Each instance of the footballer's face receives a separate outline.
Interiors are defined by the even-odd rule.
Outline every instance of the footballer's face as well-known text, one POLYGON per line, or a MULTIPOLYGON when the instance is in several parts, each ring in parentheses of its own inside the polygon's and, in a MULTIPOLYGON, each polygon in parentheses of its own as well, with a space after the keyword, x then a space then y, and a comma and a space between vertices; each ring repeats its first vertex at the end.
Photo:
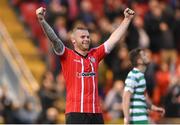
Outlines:
POLYGON ((146 52, 147 51, 142 50, 140 53, 140 57, 141 61, 142 64, 147 66, 150 62, 150 60, 146 52))
POLYGON ((74 47, 83 51, 88 51, 90 46, 90 35, 88 31, 89 30, 83 30, 79 29, 75 31, 74 36, 74 40, 73 41, 74 47))

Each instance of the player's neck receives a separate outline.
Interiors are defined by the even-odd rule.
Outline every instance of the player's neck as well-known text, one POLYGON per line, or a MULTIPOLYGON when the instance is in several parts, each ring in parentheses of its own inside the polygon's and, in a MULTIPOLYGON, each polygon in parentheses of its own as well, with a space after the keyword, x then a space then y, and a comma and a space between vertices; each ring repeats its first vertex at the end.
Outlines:
POLYGON ((146 69, 146 66, 144 65, 138 65, 136 68, 140 70, 140 72, 144 73, 146 69))
POLYGON ((75 51, 81 55, 85 57, 86 55, 87 57, 88 51, 84 51, 77 48, 75 48, 75 51))

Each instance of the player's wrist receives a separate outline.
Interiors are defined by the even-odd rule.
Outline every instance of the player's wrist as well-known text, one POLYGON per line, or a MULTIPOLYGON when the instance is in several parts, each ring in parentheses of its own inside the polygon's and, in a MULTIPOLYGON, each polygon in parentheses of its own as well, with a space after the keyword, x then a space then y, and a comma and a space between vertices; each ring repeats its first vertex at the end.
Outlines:
POLYGON ((129 123, 129 118, 128 117, 124 117, 124 123, 127 123, 125 124, 129 123))
POLYGON ((124 18, 125 21, 131 21, 131 18, 130 18, 126 16, 124 18))
POLYGON ((158 110, 158 107, 154 105, 152 105, 151 108, 151 110, 155 111, 158 110))
POLYGON ((152 110, 153 106, 153 104, 149 103, 147 103, 147 108, 150 110, 152 110))
POLYGON ((45 20, 44 17, 38 16, 38 20, 41 22, 43 22, 45 20))
POLYGON ((124 17, 123 23, 124 21, 125 24, 129 24, 131 21, 132 20, 127 17, 124 17))

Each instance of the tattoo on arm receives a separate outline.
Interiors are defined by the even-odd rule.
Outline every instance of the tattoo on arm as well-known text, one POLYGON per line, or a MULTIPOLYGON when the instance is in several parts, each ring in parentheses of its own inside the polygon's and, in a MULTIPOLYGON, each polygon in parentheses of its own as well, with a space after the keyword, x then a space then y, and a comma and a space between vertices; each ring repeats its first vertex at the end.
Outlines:
POLYGON ((58 54, 62 54, 64 50, 65 47, 63 43, 57 36, 53 30, 45 20, 41 20, 40 22, 45 33, 49 39, 52 43, 55 51, 57 55, 58 54))

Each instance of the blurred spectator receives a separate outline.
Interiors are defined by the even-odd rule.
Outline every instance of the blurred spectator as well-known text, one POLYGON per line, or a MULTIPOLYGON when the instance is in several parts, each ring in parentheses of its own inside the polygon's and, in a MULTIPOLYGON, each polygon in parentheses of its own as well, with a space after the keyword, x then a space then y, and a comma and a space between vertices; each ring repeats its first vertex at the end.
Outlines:
POLYGON ((174 58, 175 52, 174 47, 175 49, 173 36, 172 32, 169 27, 167 23, 163 22, 161 22, 160 24, 160 28, 162 35, 161 33, 162 37, 162 43, 161 48, 162 58, 166 58, 165 61, 171 60, 171 57, 174 58))
POLYGON ((163 19, 171 29, 174 21, 173 12, 174 14, 174 12, 172 8, 169 3, 170 2, 168 2, 164 0, 160 0, 159 3, 159 7, 161 8, 162 12, 163 19))
POLYGON ((127 41, 128 49, 131 50, 138 47, 147 48, 149 48, 149 44, 150 42, 149 37, 144 28, 144 20, 138 15, 136 15, 132 23, 132 26, 131 24, 128 32, 127 41))
POLYGON ((123 16, 121 15, 117 16, 116 16, 112 22, 112 24, 111 24, 114 29, 118 27, 121 23, 123 20, 123 16))
POLYGON ((65 94, 65 83, 66 85, 64 77, 62 73, 60 73, 56 78, 57 86, 58 92, 61 92, 59 93, 65 94))
MULTIPOLYGON (((63 16, 57 16, 55 20, 54 27, 54 29, 56 33, 61 39, 63 41, 64 45, 69 46, 70 46, 69 43, 71 42, 68 42, 68 37, 67 24, 66 24, 67 22, 65 17, 63 16)), ((55 53, 53 56, 52 54, 53 59, 54 63, 53 61, 54 66, 53 67, 53 71, 52 69, 54 76, 55 74, 55 78, 61 71, 61 66, 59 62, 60 62, 60 60, 59 55, 58 57, 55 53)))
MULTIPOLYGON (((54 28, 58 35, 62 40, 63 42, 67 42, 67 31, 68 33, 66 26, 66 18, 62 16, 58 16, 55 21, 55 24, 54 28)), ((65 43, 64 43, 65 45, 67 44, 65 43)))
POLYGON ((72 22, 73 20, 74 22, 77 17, 79 13, 78 0, 67 0, 69 5, 69 9, 68 7, 69 11, 68 9, 69 13, 68 16, 69 14, 69 18, 72 22))
POLYGON ((104 61, 103 59, 99 64, 98 76, 99 76, 98 82, 99 94, 100 96, 104 98, 106 91, 107 93, 106 88, 109 89, 108 87, 110 87, 108 86, 113 87, 111 85, 111 81, 110 83, 107 77, 108 68, 105 62, 104 61))
POLYGON ((126 6, 123 2, 123 0, 105 0, 104 9, 105 14, 108 18, 108 19, 112 21, 114 18, 118 16, 123 14, 123 10, 124 10, 126 6))
POLYGON ((120 118, 121 117, 123 117, 122 108, 122 96, 124 85, 123 81, 119 80, 115 81, 113 86, 112 89, 110 89, 105 98, 104 107, 108 114, 111 120, 116 120, 120 118))
POLYGON ((97 30, 96 31, 92 31, 90 35, 91 39, 91 43, 90 48, 97 47, 99 44, 100 46, 101 35, 97 30))
POLYGON ((11 98, 9 96, 9 90, 7 85, 5 84, 3 84, 2 89, 2 93, 1 102, 3 106, 3 109, 2 114, 4 118, 4 122, 8 124, 10 124, 14 123, 14 118, 15 114, 14 113, 13 102, 11 98))
POLYGON ((180 34, 179 36, 180 30, 180 8, 176 8, 175 11, 175 16, 174 14, 175 22, 172 24, 174 25, 173 29, 175 44, 175 46, 179 53, 180 53, 180 34))
POLYGON ((58 97, 57 92, 54 86, 54 82, 53 84, 54 81, 53 76, 51 72, 46 72, 45 75, 45 77, 43 78, 41 87, 38 93, 41 103, 42 107, 42 113, 40 115, 40 121, 44 119, 44 115, 46 114, 44 114, 48 108, 52 106, 54 102, 58 97))
POLYGON ((105 17, 101 17, 98 21, 98 23, 99 29, 102 35, 101 42, 104 41, 106 41, 109 36, 110 36, 110 32, 114 31, 113 30, 113 28, 109 20, 107 20, 109 19, 105 17))
POLYGON ((38 115, 38 113, 34 110, 33 106, 34 107, 32 102, 30 100, 26 100, 23 106, 22 107, 18 107, 20 108, 16 111, 15 120, 16 118, 16 123, 21 124, 32 124, 36 122, 38 115))
POLYGON ((156 72, 155 76, 156 82, 156 86, 154 91, 153 100, 156 105, 159 105, 164 103, 164 99, 167 93, 168 88, 170 81, 170 77, 169 66, 167 62, 162 62, 160 66, 160 69, 156 72))
POLYGON ((165 103, 166 113, 166 117, 180 117, 180 78, 179 76, 175 84, 169 89, 167 96, 165 100, 165 101, 164 105, 165 103))
POLYGON ((3 91, 1 87, 0 88, 0 122, 1 124, 4 123, 4 119, 3 115, 5 114, 3 114, 4 110, 4 106, 2 101, 1 100, 3 96, 3 91))
POLYGON ((148 10, 148 4, 146 4, 150 1, 148 0, 128 0, 128 4, 134 11, 135 9, 136 15, 142 16, 141 17, 143 18, 145 14, 148 10))
MULTIPOLYGON (((60 73, 56 78, 56 83, 57 81, 55 88, 56 86, 58 96, 58 100, 63 101, 65 101, 66 94, 65 83, 66 85, 65 80, 62 73, 60 73)), ((63 109, 64 108, 65 110, 65 107, 60 107, 63 109)))
POLYGON ((149 37, 144 28, 144 22, 142 18, 143 17, 137 16, 134 18, 133 24, 134 22, 134 25, 136 28, 138 32, 139 38, 138 40, 139 42, 138 46, 142 48, 149 48, 149 37))
POLYGON ((160 24, 160 28, 162 32, 162 41, 163 39, 162 49, 160 55, 161 53, 160 57, 161 55, 161 61, 165 62, 169 64, 169 69, 168 69, 170 74, 170 78, 169 78, 171 81, 171 78, 173 75, 175 71, 175 67, 177 60, 177 54, 175 48, 173 36, 173 34, 170 29, 167 23, 163 22, 160 24))
POLYGON ((56 108, 52 107, 51 107, 47 109, 46 114, 46 118, 43 120, 42 121, 43 124, 56 124, 57 123, 58 111, 56 108))
MULTIPOLYGON (((98 20, 98 24, 100 32, 102 35, 100 42, 106 41, 108 37, 109 37, 111 32, 113 31, 113 27, 108 19, 109 18, 103 17, 102 17, 98 20)), ((111 62, 115 54, 116 48, 116 46, 111 52, 111 53, 106 56, 105 58, 105 62, 109 68, 110 66, 111 68, 111 62)))
POLYGON ((81 20, 86 24, 90 24, 94 22, 95 20, 95 18, 92 12, 92 5, 90 1, 91 0, 82 0, 82 2, 80 4, 80 8, 79 19, 81 20))
POLYGON ((112 61, 111 59, 112 64, 110 65, 112 65, 112 69, 114 76, 114 80, 118 80, 116 79, 122 80, 124 81, 127 75, 131 68, 131 64, 129 59, 128 52, 129 52, 126 46, 127 45, 120 45, 119 49, 116 54, 116 56, 112 61))
POLYGON ((149 5, 149 10, 145 15, 145 28, 150 38, 150 49, 154 52, 159 52, 159 51, 161 48, 162 37, 161 36, 160 24, 163 19, 162 18, 162 11, 160 7, 159 6, 159 2, 156 0, 150 0, 149 5))
POLYGON ((39 94, 43 110, 45 110, 50 107, 51 107, 54 101, 57 97, 56 93, 57 95, 55 88, 54 89, 54 84, 46 79, 44 79, 41 87, 39 91, 39 94))
POLYGON ((155 74, 157 70, 158 66, 158 61, 155 57, 154 59, 152 53, 149 49, 146 49, 146 53, 148 54, 146 54, 151 61, 150 62, 148 66, 147 67, 146 72, 145 70, 145 75, 147 90, 149 96, 152 100, 153 92, 154 88, 156 84, 155 74))
POLYGON ((47 19, 48 22, 52 27, 53 25, 54 24, 57 17, 60 16, 66 16, 68 12, 67 11, 67 7, 60 2, 60 0, 51 0, 51 1, 48 6, 47 11, 47 16, 48 14, 47 19))
POLYGON ((103 9, 105 0, 90 0, 91 4, 93 5, 92 8, 93 14, 94 14, 96 18, 98 18, 104 15, 104 7, 103 9))

